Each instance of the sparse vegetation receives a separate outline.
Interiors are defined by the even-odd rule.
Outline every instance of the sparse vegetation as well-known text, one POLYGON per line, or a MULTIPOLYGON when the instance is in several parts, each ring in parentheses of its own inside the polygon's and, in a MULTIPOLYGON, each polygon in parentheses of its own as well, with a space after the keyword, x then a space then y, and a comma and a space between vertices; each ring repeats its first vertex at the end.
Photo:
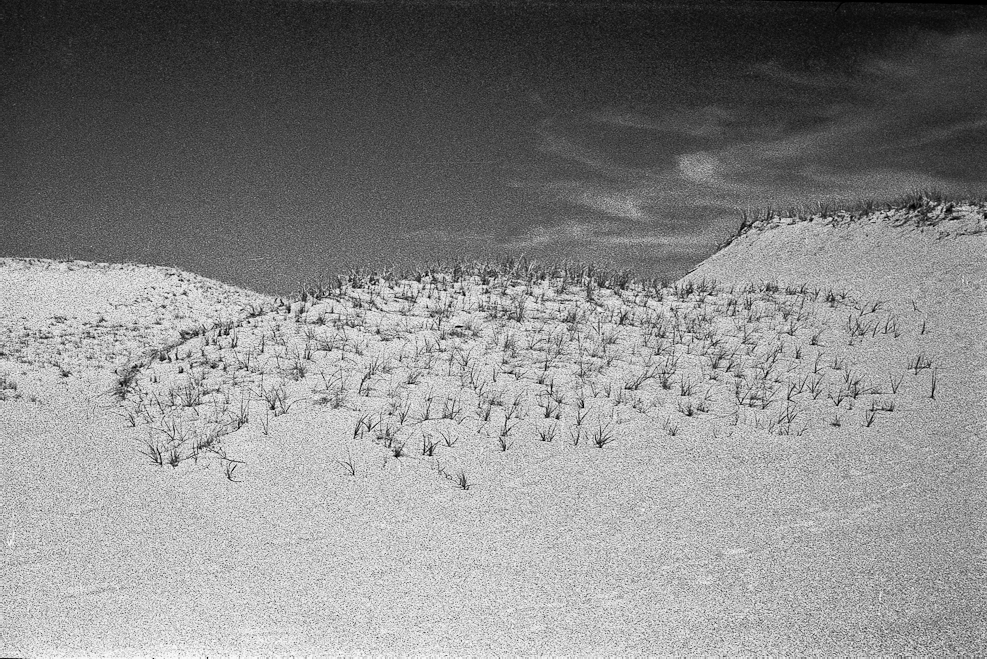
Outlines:
POLYGON ((15 380, 9 375, 5 373, 0 373, 0 401, 17 399, 21 396, 18 392, 18 386, 15 380))
MULTIPOLYGON (((938 372, 933 359, 904 339, 922 335, 880 300, 857 300, 850 291, 817 289, 806 283, 761 282, 727 287, 715 281, 685 279, 675 284, 633 277, 629 272, 567 261, 546 266, 521 257, 490 263, 437 264, 411 272, 353 271, 307 287, 271 308, 228 325, 188 329, 181 341, 119 371, 114 393, 122 400, 128 425, 156 428, 143 453, 157 466, 214 455, 228 434, 241 431, 277 435, 272 419, 304 407, 349 419, 353 442, 408 465, 452 460, 464 445, 492 453, 513 452, 530 442, 556 442, 552 450, 583 451, 594 447, 617 451, 639 440, 615 431, 615 423, 633 422, 657 439, 691 435, 711 422, 782 437, 825 431, 860 432, 881 427, 882 416, 903 408, 895 400, 937 397, 938 372), (893 372, 877 376, 857 366, 875 344, 888 353, 898 350, 893 372), (908 382, 928 369, 932 380, 921 394, 908 382)), ((745 217, 746 230, 758 228, 778 215, 771 213, 745 217)), ((339 462, 348 476, 356 475, 356 464, 350 454, 339 462)), ((842 222, 849 211, 825 211, 834 222, 842 222)), ((461 471, 454 481, 465 491, 472 486, 461 471)), ((920 202, 913 212, 935 208, 931 202, 920 202)), ((361 460, 362 474, 372 463, 361 460)))

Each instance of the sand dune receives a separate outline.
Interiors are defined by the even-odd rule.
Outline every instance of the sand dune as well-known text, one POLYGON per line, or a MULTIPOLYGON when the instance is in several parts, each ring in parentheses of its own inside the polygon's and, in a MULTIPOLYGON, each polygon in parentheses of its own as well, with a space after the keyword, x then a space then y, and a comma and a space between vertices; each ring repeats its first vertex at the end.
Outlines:
POLYGON ((357 272, 294 300, 275 300, 172 269, 14 259, 0 260, 0 463, 5 467, 0 524, 0 655, 261 656, 370 652, 432 654, 982 653, 987 646, 984 576, 985 349, 986 206, 927 203, 886 212, 760 222, 669 287, 571 264, 463 264, 403 278, 357 272))
POLYGON ((135 264, 115 264, 35 259, 0 258, 0 282, 4 293, 0 301, 0 349, 8 360, 44 367, 63 367, 67 371, 107 368, 111 370, 181 336, 181 332, 237 317, 243 307, 271 304, 271 298, 176 269, 135 264))

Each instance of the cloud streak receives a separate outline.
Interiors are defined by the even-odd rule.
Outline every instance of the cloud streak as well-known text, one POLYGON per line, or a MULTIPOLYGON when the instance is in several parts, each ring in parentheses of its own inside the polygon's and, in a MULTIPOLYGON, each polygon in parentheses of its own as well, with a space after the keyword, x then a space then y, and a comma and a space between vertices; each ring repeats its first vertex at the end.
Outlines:
MULTIPOLYGON (((695 108, 657 108, 649 112, 613 107, 590 109, 579 116, 548 120, 539 128, 540 150, 583 174, 568 175, 564 185, 541 183, 544 192, 620 229, 592 237, 599 245, 648 244, 696 248, 694 243, 666 240, 676 225, 667 218, 688 208, 694 221, 704 212, 710 225, 718 223, 735 208, 840 199, 890 198, 921 188, 936 188, 957 193, 986 185, 987 155, 960 168, 948 158, 950 146, 960 141, 987 153, 987 86, 982 79, 987 67, 987 33, 964 32, 947 36, 930 33, 916 41, 904 42, 865 62, 850 73, 787 71, 773 63, 754 65, 750 71, 768 85, 761 98, 748 98, 732 107, 721 103, 695 108), (666 150, 656 154, 654 167, 632 167, 622 164, 619 149, 608 150, 583 137, 593 125, 634 135, 666 135, 666 150)), ((547 239, 541 227, 538 241, 547 239)))

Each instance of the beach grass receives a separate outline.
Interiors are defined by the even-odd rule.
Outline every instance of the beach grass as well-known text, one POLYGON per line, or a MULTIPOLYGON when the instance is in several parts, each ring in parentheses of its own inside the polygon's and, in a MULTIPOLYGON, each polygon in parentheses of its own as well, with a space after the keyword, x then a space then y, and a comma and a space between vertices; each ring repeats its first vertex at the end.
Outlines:
MULTIPOLYGON (((155 438, 144 450, 154 464, 174 466, 236 448, 234 437, 258 424, 265 436, 273 434, 277 417, 305 409, 315 415, 320 406, 354 418, 352 440, 369 442, 391 458, 451 462, 469 444, 505 454, 525 442, 551 443, 564 435, 573 451, 591 447, 619 450, 627 427, 661 442, 719 425, 779 438, 845 427, 848 415, 862 418, 851 432, 880 428, 882 418, 915 403, 917 389, 906 376, 928 378, 922 398, 931 404, 941 389, 933 355, 903 353, 926 329, 877 300, 859 299, 848 290, 818 288, 805 283, 752 282, 728 286, 706 279, 672 282, 634 277, 629 271, 570 261, 541 263, 522 256, 500 260, 435 263, 416 270, 355 270, 301 286, 295 293, 234 321, 188 331, 152 358, 120 369, 115 393, 123 402, 130 425, 147 425, 155 438), (879 373, 869 355, 876 349, 902 352, 879 373)), ((890 221, 897 225, 938 226, 956 204, 922 196, 909 200, 890 221)), ((769 228, 774 213, 746 217, 736 235, 769 228)), ((840 220, 848 210, 821 209, 803 221, 840 220)), ((337 460, 351 476, 357 472, 351 454, 337 460)), ((881 213, 876 204, 863 202, 854 213, 881 213)))

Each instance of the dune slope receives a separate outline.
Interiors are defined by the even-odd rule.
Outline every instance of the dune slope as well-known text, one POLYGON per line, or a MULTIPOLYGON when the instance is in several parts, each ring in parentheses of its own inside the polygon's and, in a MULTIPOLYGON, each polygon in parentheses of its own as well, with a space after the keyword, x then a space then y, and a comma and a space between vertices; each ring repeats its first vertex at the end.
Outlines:
MULTIPOLYGON (((90 336, 108 366, 63 378, 58 348, 23 345, 0 357, 0 462, 11 477, 3 484, 0 655, 278 655, 344 652, 429 653, 975 653, 984 651, 984 341, 984 207, 928 208, 936 222, 914 221, 914 209, 843 221, 822 218, 748 231, 671 287, 581 267, 515 263, 436 270, 405 279, 356 273, 290 304, 222 291, 208 296, 199 280, 177 297, 147 286, 104 293, 81 277, 92 306, 146 299, 169 319, 135 325, 120 346, 90 336), (202 295, 194 326, 175 319, 174 300, 202 295)), ((44 333, 54 311, 33 294, 3 312, 12 330, 44 333)), ((58 271, 33 269, 39 291, 62 292, 58 271)), ((17 288, 8 262, 0 270, 4 294, 17 288)), ((93 329, 80 323, 65 340, 93 329)))

